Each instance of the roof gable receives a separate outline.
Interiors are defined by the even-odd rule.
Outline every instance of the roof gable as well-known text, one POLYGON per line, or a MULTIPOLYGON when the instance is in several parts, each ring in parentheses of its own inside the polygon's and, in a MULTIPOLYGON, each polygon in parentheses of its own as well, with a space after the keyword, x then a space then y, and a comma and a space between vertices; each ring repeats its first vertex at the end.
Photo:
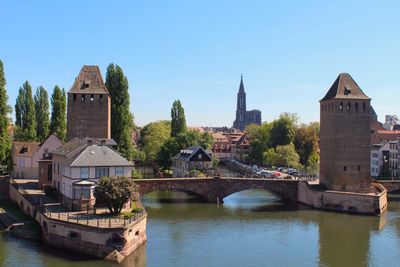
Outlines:
POLYGON ((72 167, 84 167, 105 166, 133 166, 133 164, 127 160, 115 151, 107 146, 103 145, 104 146, 92 145, 93 146, 88 146, 80 153, 70 165, 72 167))
POLYGON ((109 94, 109 93, 104 83, 100 70, 98 66, 90 65, 84 65, 81 70, 77 78, 76 78, 72 87, 68 93, 93 94, 109 94))
POLYGON ((341 73, 337 78, 326 94, 320 101, 322 101, 334 99, 358 99, 371 100, 369 99, 358 85, 348 73, 341 73))

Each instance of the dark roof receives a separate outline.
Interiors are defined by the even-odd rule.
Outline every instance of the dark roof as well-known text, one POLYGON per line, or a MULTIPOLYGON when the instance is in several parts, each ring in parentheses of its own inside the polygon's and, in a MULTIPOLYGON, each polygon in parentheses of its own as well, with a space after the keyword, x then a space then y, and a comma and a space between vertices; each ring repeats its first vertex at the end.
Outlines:
POLYGON ((29 157, 33 156, 40 147, 41 143, 39 142, 13 142, 14 149, 15 153, 13 156, 16 156, 21 157, 21 156, 25 157, 29 157))
POLYGON ((70 165, 74 167, 97 166, 133 166, 133 164, 127 160, 115 151, 107 146, 92 145, 86 147, 83 151, 79 153, 75 159, 70 165))
POLYGON ((73 158, 91 144, 100 145, 103 143, 106 146, 114 146, 118 144, 112 139, 104 139, 82 138, 74 138, 66 143, 62 146, 52 152, 52 154, 61 155, 62 155, 68 158, 73 158))
POLYGON ((341 73, 337 78, 327 93, 320 101, 322 101, 334 99, 359 99, 370 100, 370 98, 366 96, 362 90, 348 73, 341 73))
POLYGON ((210 152, 208 152, 201 147, 199 146, 193 146, 191 147, 187 147, 189 148, 180 151, 180 153, 179 153, 172 158, 172 160, 179 160, 190 161, 193 156, 200 150, 202 150, 204 153, 205 154, 209 156, 209 157, 211 161, 211 157, 210 152))
POLYGON ((109 94, 109 93, 104 83, 99 67, 97 66, 84 65, 81 70, 77 78, 76 78, 72 87, 68 93, 91 94, 109 94))

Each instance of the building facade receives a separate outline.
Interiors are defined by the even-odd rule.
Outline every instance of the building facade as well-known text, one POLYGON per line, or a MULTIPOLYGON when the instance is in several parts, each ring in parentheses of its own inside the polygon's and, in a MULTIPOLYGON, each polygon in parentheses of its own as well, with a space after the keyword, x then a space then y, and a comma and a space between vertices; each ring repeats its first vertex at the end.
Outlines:
POLYGON ((67 140, 70 140, 74 138, 83 138, 87 137, 94 138, 102 138, 107 139, 111 138, 111 103, 109 93, 104 83, 98 66, 89 66, 85 65, 82 68, 72 87, 68 92, 67 117, 67 140))
POLYGON ((194 171, 199 171, 205 174, 212 166, 212 158, 211 153, 207 152, 202 148, 198 146, 193 146, 195 147, 190 147, 184 150, 181 150, 179 154, 175 155, 172 159, 173 177, 177 177, 181 178, 186 177, 191 177, 196 175, 194 171))
POLYGON ((39 160, 42 159, 43 155, 51 152, 62 146, 61 140, 55 134, 51 134, 45 141, 41 143, 37 142, 13 142, 11 153, 12 158, 13 170, 11 174, 13 178, 24 178, 35 179, 39 177, 39 160))
POLYGON ((82 139, 74 138, 52 153, 53 182, 53 186, 59 193, 62 204, 69 209, 74 210, 84 210, 88 208, 92 208, 95 202, 95 198, 93 193, 96 182, 103 176, 122 176, 131 177, 131 173, 134 167, 133 164, 124 158, 106 144, 106 140, 86 138, 82 139))
POLYGON ((320 101, 320 182, 326 189, 342 191, 362 192, 370 190, 370 153, 370 100, 348 73, 341 73, 326 94, 320 101))
POLYGON ((246 108, 246 93, 244 87, 243 80, 243 76, 241 76, 241 79, 238 93, 237 94, 237 100, 236 117, 234 122, 233 123, 233 128, 238 129, 243 131, 247 125, 254 123, 255 124, 261 125, 261 111, 259 110, 255 110, 247 111, 246 108))

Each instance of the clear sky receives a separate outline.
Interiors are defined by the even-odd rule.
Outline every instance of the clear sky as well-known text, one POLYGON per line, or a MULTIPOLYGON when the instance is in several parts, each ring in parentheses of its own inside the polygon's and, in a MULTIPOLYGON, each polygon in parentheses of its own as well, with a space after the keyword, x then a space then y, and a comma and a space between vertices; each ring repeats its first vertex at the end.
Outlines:
POLYGON ((28 79, 34 89, 42 84, 51 94, 55 83, 69 90, 82 65, 87 64, 99 65, 104 75, 107 65, 112 62, 121 66, 130 83, 131 106, 137 124, 141 126, 149 122, 169 118, 173 100, 180 99, 185 109, 187 122, 192 126, 231 126, 235 116, 236 94, 238 90, 241 72, 244 77, 248 109, 261 109, 263 121, 271 121, 283 112, 297 112, 302 122, 319 121, 319 100, 323 97, 340 72, 349 72, 366 94, 370 97, 381 122, 386 114, 399 114, 400 72, 400 1, 232 1, 171 1, 13 1, 0 2, 0 58, 4 63, 10 104, 14 106, 18 88, 28 79))

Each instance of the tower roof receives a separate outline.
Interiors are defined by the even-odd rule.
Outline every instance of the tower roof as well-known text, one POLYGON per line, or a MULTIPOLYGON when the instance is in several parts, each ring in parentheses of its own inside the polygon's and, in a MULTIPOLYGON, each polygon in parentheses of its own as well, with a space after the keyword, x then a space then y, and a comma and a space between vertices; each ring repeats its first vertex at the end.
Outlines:
POLYGON ((330 88, 327 93, 320 101, 322 101, 334 99, 358 99, 371 100, 369 99, 358 85, 348 73, 340 73, 339 75, 333 84, 330 88))
POLYGON ((68 93, 93 94, 109 94, 109 93, 104 83, 99 67, 94 65, 84 65, 81 70, 78 76, 75 80, 73 85, 68 93))
POLYGON ((245 93, 243 81, 243 76, 241 73, 241 79, 239 89, 239 93, 245 93))

